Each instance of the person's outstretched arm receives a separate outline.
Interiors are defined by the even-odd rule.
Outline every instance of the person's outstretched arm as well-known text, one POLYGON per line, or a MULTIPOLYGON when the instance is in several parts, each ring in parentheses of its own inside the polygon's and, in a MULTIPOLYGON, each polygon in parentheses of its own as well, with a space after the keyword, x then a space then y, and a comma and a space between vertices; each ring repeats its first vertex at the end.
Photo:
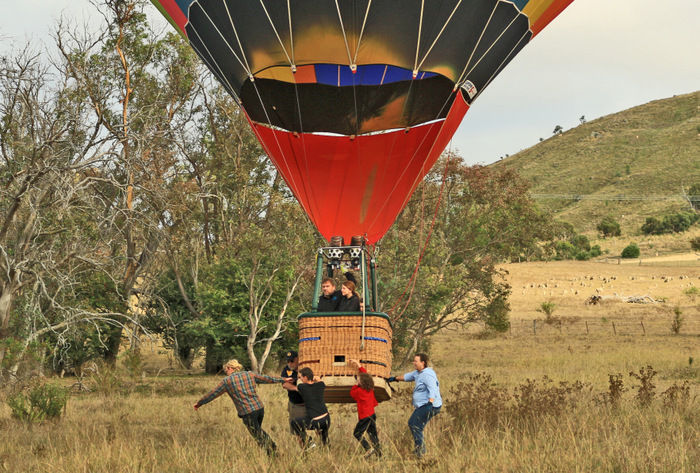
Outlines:
POLYGON ((196 410, 203 405, 208 403, 212 401, 218 397, 225 392, 225 384, 223 380, 216 388, 196 402, 193 408, 196 410))
POLYGON ((279 377, 275 377, 254 373, 251 372, 252 377, 254 378, 256 383, 267 384, 283 383, 287 381, 283 378, 279 377))

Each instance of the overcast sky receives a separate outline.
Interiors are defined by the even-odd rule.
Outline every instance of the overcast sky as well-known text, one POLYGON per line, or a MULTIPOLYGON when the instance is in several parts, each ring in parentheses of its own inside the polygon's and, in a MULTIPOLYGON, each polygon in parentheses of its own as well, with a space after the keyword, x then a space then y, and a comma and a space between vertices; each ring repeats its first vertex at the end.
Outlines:
MULTIPOLYGON (((588 120, 651 101, 700 89, 700 0, 576 0, 531 42, 488 87, 473 105, 450 145, 470 163, 490 163, 507 154, 513 154, 538 142, 539 138, 551 135, 556 124, 568 129, 577 125, 582 114, 588 120)), ((61 12, 80 21, 90 17, 91 6, 87 0, 0 0, 0 33, 3 49, 30 39, 36 42, 48 41, 48 34, 61 12)), ((155 7, 149 6, 151 17, 164 26, 155 7)))

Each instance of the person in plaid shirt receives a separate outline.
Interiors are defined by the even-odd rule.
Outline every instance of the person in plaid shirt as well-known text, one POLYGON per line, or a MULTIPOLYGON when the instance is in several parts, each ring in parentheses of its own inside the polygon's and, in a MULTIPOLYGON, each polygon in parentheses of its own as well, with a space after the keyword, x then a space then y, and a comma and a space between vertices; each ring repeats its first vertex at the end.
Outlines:
POLYGON ((260 446, 266 449, 269 456, 276 452, 276 444, 262 428, 262 424, 264 416, 264 406, 256 391, 256 383, 284 383, 288 379, 267 376, 247 371, 241 371, 243 367, 236 359, 227 362, 224 366, 224 370, 227 376, 216 388, 198 401, 194 406, 195 410, 219 397, 225 392, 230 396, 237 410, 239 416, 248 430, 260 446))

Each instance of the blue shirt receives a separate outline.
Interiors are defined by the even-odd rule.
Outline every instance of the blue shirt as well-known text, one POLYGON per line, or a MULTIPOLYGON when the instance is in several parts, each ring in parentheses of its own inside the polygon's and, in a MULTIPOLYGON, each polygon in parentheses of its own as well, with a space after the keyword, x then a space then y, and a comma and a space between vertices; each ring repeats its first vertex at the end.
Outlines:
POLYGON ((439 383, 436 374, 432 368, 427 367, 420 371, 416 370, 403 375, 404 381, 415 381, 415 385, 413 393, 413 407, 418 408, 429 403, 429 399, 433 398, 433 407, 442 407, 442 400, 439 389, 439 383))

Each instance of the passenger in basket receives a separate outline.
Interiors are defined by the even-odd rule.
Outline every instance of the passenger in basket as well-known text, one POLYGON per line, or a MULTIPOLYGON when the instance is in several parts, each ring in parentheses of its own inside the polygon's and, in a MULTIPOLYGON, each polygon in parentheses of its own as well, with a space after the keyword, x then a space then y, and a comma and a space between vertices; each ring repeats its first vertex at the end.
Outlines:
POLYGON ((336 310, 342 312, 359 312, 361 309, 359 296, 355 290, 355 284, 350 281, 344 281, 341 287, 341 292, 342 296, 336 310))
POLYGON ((341 291, 337 290, 335 281, 331 278, 326 277, 322 280, 321 287, 322 294, 319 298, 317 308, 317 312, 331 312, 336 311, 342 297, 341 291))

